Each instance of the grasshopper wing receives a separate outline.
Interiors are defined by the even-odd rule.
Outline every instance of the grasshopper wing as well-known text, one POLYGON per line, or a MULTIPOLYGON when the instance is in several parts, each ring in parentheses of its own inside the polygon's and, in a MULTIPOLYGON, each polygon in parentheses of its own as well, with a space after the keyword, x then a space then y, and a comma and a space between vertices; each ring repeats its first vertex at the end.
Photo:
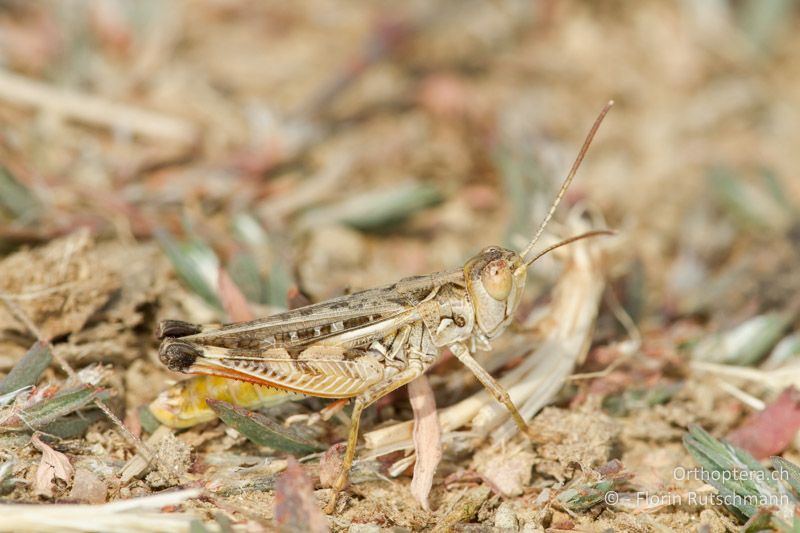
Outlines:
POLYGON ((463 282, 463 271, 459 269, 445 272, 405 279, 387 286, 371 289, 252 321, 235 323, 223 326, 213 325, 207 326, 172 320, 163 321, 160 326, 159 338, 178 338, 201 345, 262 351, 274 348, 295 348, 307 346, 328 340, 330 345, 343 335, 368 327, 380 329, 379 323, 396 327, 398 323, 409 317, 408 311, 433 294, 441 284, 451 282, 463 282))

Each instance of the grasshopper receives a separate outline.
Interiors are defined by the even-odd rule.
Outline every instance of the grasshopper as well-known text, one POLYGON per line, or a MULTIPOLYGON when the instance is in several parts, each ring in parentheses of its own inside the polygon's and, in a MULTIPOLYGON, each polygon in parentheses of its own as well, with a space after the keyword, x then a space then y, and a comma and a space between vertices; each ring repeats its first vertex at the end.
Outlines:
POLYGON ((165 320, 160 325, 160 359, 168 368, 179 372, 217 376, 265 385, 292 392, 333 399, 350 398, 354 400, 345 456, 325 512, 335 511, 337 497, 346 484, 355 455, 361 414, 365 408, 377 400, 420 376, 435 363, 441 349, 447 347, 476 377, 495 399, 507 408, 520 430, 527 433, 528 427, 507 393, 471 355, 478 349, 491 350, 491 341, 503 332, 511 322, 524 290, 528 267, 551 250, 583 238, 612 233, 606 230, 593 231, 564 240, 536 254, 531 253, 573 179, 601 122, 612 105, 610 100, 599 114, 546 216, 533 238, 521 253, 496 246, 486 247, 459 269, 403 279, 390 285, 366 290, 257 320, 226 325, 198 325, 176 320, 165 320))

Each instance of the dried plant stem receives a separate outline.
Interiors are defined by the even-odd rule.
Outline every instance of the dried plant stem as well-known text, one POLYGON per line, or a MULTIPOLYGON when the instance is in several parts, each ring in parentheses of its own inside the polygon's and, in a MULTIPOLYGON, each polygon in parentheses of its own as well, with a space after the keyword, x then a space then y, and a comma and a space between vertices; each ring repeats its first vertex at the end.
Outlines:
POLYGON ((138 135, 185 144, 194 143, 197 139, 197 130, 194 125, 187 121, 159 113, 108 101, 100 97, 83 94, 45 84, 41 82, 0 70, 0 98, 14 104, 31 107, 93 125, 128 130, 138 135))
POLYGON ((713 374, 719 378, 740 379, 757 383, 768 388, 772 391, 779 391, 790 386, 800 387, 800 363, 792 363, 770 370, 764 370, 747 366, 723 364, 692 360, 689 366, 696 371, 713 374))
POLYGON ((0 504, 0 531, 77 532, 91 530, 115 532, 131 532, 147 530, 165 532, 188 532, 190 522, 197 519, 193 516, 179 513, 161 513, 160 508, 167 506, 173 506, 200 495, 200 489, 190 489, 98 505, 60 504, 41 505, 35 504, 0 504))

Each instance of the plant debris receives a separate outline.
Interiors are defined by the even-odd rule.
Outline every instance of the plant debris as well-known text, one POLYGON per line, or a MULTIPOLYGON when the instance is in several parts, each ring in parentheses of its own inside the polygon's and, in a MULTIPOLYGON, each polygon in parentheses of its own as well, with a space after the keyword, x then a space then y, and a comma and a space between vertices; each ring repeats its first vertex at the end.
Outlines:
POLYGON ((727 440, 736 446, 745 450, 758 459, 764 459, 783 452, 792 441, 800 427, 800 392, 793 388, 788 388, 773 402, 747 420, 739 427, 727 435, 727 440))
POLYGON ((329 531, 327 522, 314 496, 313 487, 295 459, 289 458, 286 470, 278 479, 275 491, 276 504, 275 519, 278 531, 289 533, 299 533, 303 532, 316 533, 325 533, 329 531))

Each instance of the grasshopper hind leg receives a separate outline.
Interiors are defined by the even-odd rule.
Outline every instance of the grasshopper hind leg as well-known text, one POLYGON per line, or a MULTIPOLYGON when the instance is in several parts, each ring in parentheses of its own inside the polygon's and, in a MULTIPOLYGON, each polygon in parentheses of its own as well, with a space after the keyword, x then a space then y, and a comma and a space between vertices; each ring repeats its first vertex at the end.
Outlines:
POLYGON ((382 397, 422 375, 424 370, 421 364, 417 364, 413 364, 395 375, 390 382, 382 382, 374 385, 355 398, 351 418, 351 424, 348 435, 347 445, 340 473, 333 485, 331 497, 325 509, 326 514, 331 514, 335 511, 338 495, 346 485, 355 455, 359 432, 360 418, 364 409, 382 397))

